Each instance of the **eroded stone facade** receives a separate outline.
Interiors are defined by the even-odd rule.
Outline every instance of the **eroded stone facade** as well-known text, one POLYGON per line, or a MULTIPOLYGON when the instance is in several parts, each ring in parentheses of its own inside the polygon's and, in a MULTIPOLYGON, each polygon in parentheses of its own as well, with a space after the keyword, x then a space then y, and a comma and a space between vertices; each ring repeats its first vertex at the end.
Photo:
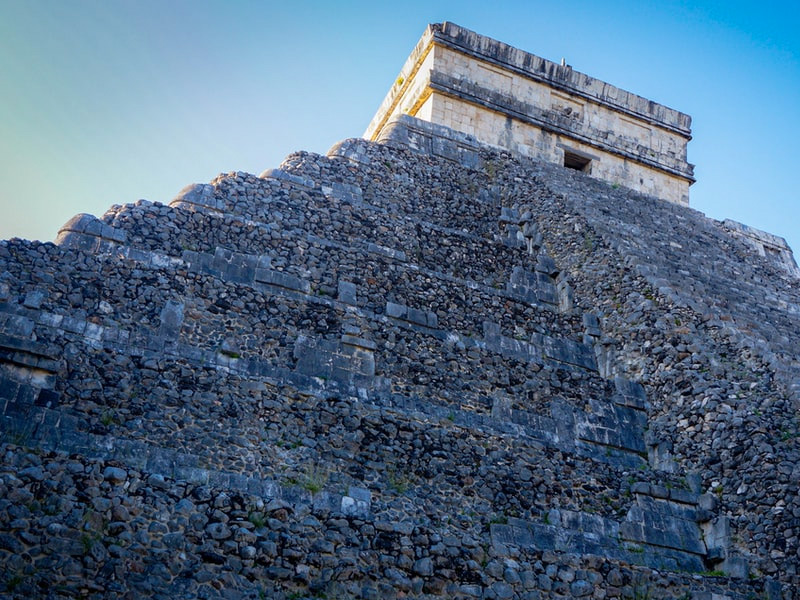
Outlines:
POLYGON ((686 148, 691 136, 691 120, 689 116, 578 72, 567 65, 559 65, 449 23, 430 25, 404 66, 398 78, 365 133, 367 139, 377 140, 398 116, 406 114, 465 133, 484 143, 587 172, 593 176, 680 204, 689 204, 689 187, 693 181, 693 166, 687 162, 686 148))

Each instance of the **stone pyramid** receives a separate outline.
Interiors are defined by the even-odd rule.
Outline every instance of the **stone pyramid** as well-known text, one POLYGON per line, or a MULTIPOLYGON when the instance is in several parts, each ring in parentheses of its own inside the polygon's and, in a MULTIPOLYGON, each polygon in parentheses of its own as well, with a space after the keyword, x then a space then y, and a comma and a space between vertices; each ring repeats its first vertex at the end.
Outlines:
POLYGON ((55 244, 12 240, 0 243, 0 395, 3 459, 0 474, 0 587, 12 598, 691 598, 698 599, 793 598, 799 582, 798 343, 800 293, 797 276, 747 243, 735 225, 565 169, 479 145, 467 135, 408 117, 381 143, 350 138, 323 155, 300 152, 259 176, 236 172, 185 189, 168 205, 145 202, 112 207, 100 218, 80 214, 62 227, 55 244))

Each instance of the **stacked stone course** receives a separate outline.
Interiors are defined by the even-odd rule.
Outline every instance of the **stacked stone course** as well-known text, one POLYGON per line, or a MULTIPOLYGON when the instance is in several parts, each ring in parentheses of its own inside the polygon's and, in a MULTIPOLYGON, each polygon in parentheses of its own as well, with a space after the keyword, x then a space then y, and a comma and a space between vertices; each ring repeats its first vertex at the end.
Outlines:
POLYGON ((548 165, 483 148, 457 133, 410 120, 382 143, 347 139, 324 156, 300 152, 260 176, 234 172, 186 189, 168 206, 144 202, 111 208, 101 219, 81 214, 63 227, 55 245, 12 240, 0 243, 0 394, 4 450, 0 482, 0 579, 8 596, 366 598, 791 598, 798 579, 797 369, 791 349, 798 330, 798 282, 723 226, 698 213, 548 165))

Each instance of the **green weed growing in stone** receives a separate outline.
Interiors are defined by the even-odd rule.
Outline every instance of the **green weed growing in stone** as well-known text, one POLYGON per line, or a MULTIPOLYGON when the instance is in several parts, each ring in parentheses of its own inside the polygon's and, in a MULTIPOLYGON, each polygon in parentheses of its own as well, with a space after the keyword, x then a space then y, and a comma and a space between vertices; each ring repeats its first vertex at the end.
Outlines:
POLYGON ((85 532, 81 535, 80 540, 84 553, 87 554, 91 551, 95 544, 99 539, 99 535, 95 532, 85 532))
POLYGON ((248 521, 253 524, 256 528, 260 528, 265 526, 266 522, 266 518, 264 513, 256 511, 251 511, 248 515, 248 521))
POLYGON ((504 514, 496 514, 490 519, 489 524, 507 524, 508 522, 508 517, 504 514))
POLYGON ((313 494, 315 494, 322 490, 328 480, 329 474, 326 468, 316 465, 309 465, 304 470, 303 476, 300 481, 302 487, 313 494))
POLYGON ((100 420, 103 425, 107 427, 118 423, 118 421, 115 415, 112 411, 105 411, 101 416, 100 420))
POLYGON ((398 494, 404 494, 409 488, 411 483, 409 479, 406 475, 401 473, 399 474, 392 468, 388 473, 388 483, 390 488, 398 494))

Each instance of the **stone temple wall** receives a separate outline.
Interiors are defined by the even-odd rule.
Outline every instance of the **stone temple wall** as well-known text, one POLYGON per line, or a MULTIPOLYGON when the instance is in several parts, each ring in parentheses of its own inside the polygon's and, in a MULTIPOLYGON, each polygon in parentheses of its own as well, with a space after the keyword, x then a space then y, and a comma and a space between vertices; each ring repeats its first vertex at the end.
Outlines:
POLYGON ((231 173, 184 189, 168 206, 146 202, 112 207, 100 218, 80 214, 63 227, 55 244, 11 240, 0 243, 0 398, 3 461, 0 465, 0 587, 8 597, 339 598, 793 598, 798 578, 798 373, 794 341, 800 328, 798 280, 730 228, 695 211, 614 186, 561 167, 487 149, 464 134, 406 117, 378 142, 346 139, 324 156, 300 152, 262 174, 231 173))
POLYGON ((559 65, 450 23, 429 25, 364 134, 367 139, 378 140, 397 118, 408 115, 470 135, 481 142, 545 161, 580 169, 598 178, 681 204, 689 204, 689 186, 694 182, 693 167, 687 161, 687 145, 691 137, 691 120, 689 116, 576 71, 568 65, 559 65))

